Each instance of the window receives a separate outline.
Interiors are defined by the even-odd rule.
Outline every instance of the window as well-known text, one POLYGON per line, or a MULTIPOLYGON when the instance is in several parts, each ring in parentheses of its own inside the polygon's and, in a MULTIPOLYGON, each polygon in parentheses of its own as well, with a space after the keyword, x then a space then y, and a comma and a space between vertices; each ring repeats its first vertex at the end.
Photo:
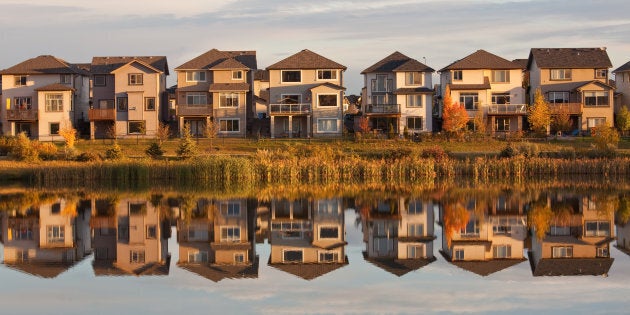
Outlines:
POLYGON ((219 206, 222 215, 225 216, 240 216, 240 203, 238 202, 221 202, 219 206))
POLYGON ((510 104, 510 94, 508 93, 493 93, 492 96, 492 104, 510 104))
POLYGON ((570 246, 561 246, 559 247, 552 247, 552 258, 569 258, 573 257, 573 248, 570 246))
POLYGON ((235 253, 234 256, 234 263, 244 263, 245 261, 245 254, 243 253, 235 253))
POLYGON ((292 262, 294 263, 303 261, 303 251, 301 250, 287 250, 283 251, 283 262, 292 262))
POLYGON ((415 200, 414 201, 410 201, 408 205, 408 214, 416 215, 418 214, 422 214, 423 212, 423 204, 421 201, 415 200))
POLYGON ((128 74, 128 85, 143 85, 143 74, 139 73, 132 73, 128 74))
POLYGON ((510 129, 510 118, 501 117, 497 117, 495 120, 495 131, 509 131, 510 129))
POLYGON ((338 227, 320 227, 319 232, 319 238, 322 239, 338 239, 339 237, 339 231, 338 227))
POLYGON ((593 91, 589 92, 584 92, 584 102, 585 106, 598 106, 605 107, 609 106, 609 102, 608 93, 607 91, 593 91))
POLYGON ((50 135, 59 135, 60 124, 58 123, 50 123, 50 135))
POLYGON ((128 124, 128 134, 145 134, 146 130, 145 125, 145 121, 129 121, 128 124))
POLYGON ((205 82, 206 80, 206 72, 204 71, 187 71, 186 74, 186 81, 189 82, 205 82))
POLYGON ((512 229, 512 225, 517 225, 517 223, 516 219, 512 218, 501 217, 492 222, 493 224, 493 234, 496 235, 511 235, 512 229))
POLYGON ((607 124, 606 123, 606 118, 604 117, 589 117, 591 118, 587 118, 587 128, 592 128, 607 124))
POLYGON ((510 71, 508 70, 492 70, 491 77, 493 83, 509 83, 510 81, 510 71))
POLYGON ((61 212, 61 204, 59 203, 53 203, 51 206, 51 214, 55 215, 59 215, 61 212))
POLYGON ((33 240, 33 227, 28 225, 21 225, 19 226, 11 228, 13 240, 33 240))
POLYGON ((239 242, 240 240, 240 227, 233 226, 231 227, 222 227, 221 230, 221 241, 224 242, 239 242))
POLYGON ((570 227, 560 226, 554 226, 556 225, 550 227, 550 229, 549 234, 553 236, 566 236, 570 235, 570 227))
POLYGON ((146 230, 146 238, 149 239, 156 239, 157 237, 157 226, 155 225, 147 225, 146 230))
POLYGON ((16 260, 20 262, 28 262, 29 260, 28 250, 16 250, 16 260))
POLYGON ((106 76, 104 75, 94 75, 93 80, 93 85, 96 86, 106 86, 106 76))
POLYGON ((220 93, 219 100, 220 100, 219 107, 238 107, 239 105, 239 94, 237 93, 220 93))
POLYGON ((453 70, 453 80, 455 81, 459 81, 463 80, 463 71, 461 70, 453 70))
POLYGON ((595 69, 595 78, 607 78, 608 74, 608 70, 606 69, 595 69))
POLYGON ((464 250, 462 249, 456 249, 455 251, 454 260, 464 260, 464 250))
POLYGON ((326 133, 329 132, 337 132, 338 130, 338 120, 334 118, 330 118, 332 119, 318 119, 317 124, 318 132, 326 133))
POLYGON ((46 111, 49 112, 58 112, 63 111, 63 94, 59 94, 55 93, 56 94, 46 94, 45 97, 45 101, 46 111))
POLYGON ((410 130, 423 130, 423 117, 407 117, 407 128, 410 130))
POLYGON ((551 69, 550 72, 551 80, 571 80, 571 69, 551 69))
POLYGON ((422 85, 422 73, 420 72, 406 72, 405 74, 406 80, 406 84, 409 85, 422 85))
POLYGON ((419 259, 423 257, 424 250, 424 246, 422 245, 411 245, 407 247, 407 258, 410 259, 419 259))
POLYGON ((15 97, 14 100, 14 106, 18 109, 31 109, 32 107, 31 97, 15 97))
POLYGON ((72 82, 72 75, 70 74, 61 74, 60 77, 60 83, 63 84, 71 84, 72 82))
POLYGON ((597 254, 596 252, 597 257, 609 257, 609 251, 607 247, 598 247, 597 250, 597 254))
POLYGON ((328 199, 326 200, 318 200, 318 204, 317 213, 320 214, 336 214, 339 210, 339 201, 336 199, 328 199))
POLYGON ((609 236, 610 234, 610 222, 606 221, 592 221, 588 222, 588 220, 585 224, 585 236, 609 236))
POLYGON ((497 246, 493 246, 493 258, 511 258, 511 246, 509 245, 495 245, 497 246))
POLYGON ((188 254, 188 262, 191 263, 207 263, 208 261, 208 252, 206 251, 189 251, 188 254))
POLYGON ((145 251, 143 250, 131 250, 130 253, 130 263, 144 263, 145 261, 145 251))
POLYGON ((461 93, 460 96, 460 104, 464 104, 466 110, 477 110, 478 108, 478 94, 476 93, 461 93))
POLYGON ((461 236, 465 237, 468 236, 468 237, 473 236, 478 236, 479 234, 479 223, 478 221, 474 219, 470 219, 467 224, 465 228, 461 229, 461 236))
POLYGON ((146 203, 142 202, 138 202, 140 203, 129 203, 129 215, 143 215, 146 211, 146 203))
POLYGON ((14 77, 14 84, 16 87, 19 86, 26 86, 27 82, 27 76, 21 75, 17 75, 15 76, 14 77))
POLYGON ((243 78, 243 71, 241 70, 233 70, 232 73, 232 80, 242 80, 243 78))
POLYGON ((47 226, 47 239, 48 243, 63 243, 65 240, 65 227, 60 225, 54 225, 50 226, 47 226))
POLYGON ((99 103, 99 108, 104 109, 113 109, 115 105, 114 100, 99 100, 98 105, 99 103))
POLYGON ((187 105, 204 105, 208 104, 207 98, 207 94, 205 93, 186 93, 187 103, 187 105))
POLYGON ((372 91, 375 92, 388 92, 390 89, 390 80, 386 79, 389 77, 386 75, 376 75, 376 79, 372 81, 372 91))
POLYGON ((126 97, 118 97, 117 100, 117 110, 120 111, 127 111, 128 107, 128 98, 126 97))
POLYGON ((408 224, 408 236, 416 236, 416 237, 425 235, 424 234, 424 225, 419 223, 416 223, 412 224, 408 224))
POLYGON ((319 257, 318 262, 337 262, 339 259, 339 255, 337 252, 327 251, 320 251, 319 253, 319 257))
POLYGON ((281 82, 284 83, 297 83, 301 82, 301 71, 299 70, 282 70, 281 73, 281 82))
POLYGON ((569 92, 549 92, 548 95, 548 99, 549 103, 568 103, 569 101, 569 92))
POLYGON ((337 98, 338 94, 318 94, 318 106, 323 107, 331 107, 336 106, 338 105, 337 98))
POLYGON ((407 98, 407 107, 422 107, 423 105, 422 101, 423 99, 422 95, 407 95, 406 100, 407 98))
POLYGON ((220 132, 238 132, 240 131, 239 126, 239 119, 220 119, 219 122, 220 132))
POLYGON ((335 70, 317 70, 317 79, 320 80, 336 80, 337 78, 337 71, 335 70))
POLYGON ((145 97, 145 110, 148 111, 154 111, 156 108, 156 101, 155 97, 145 97))
POLYGON ((280 103, 285 104, 299 104, 301 99, 301 96, 297 94, 290 94, 288 95, 282 95, 281 98, 280 103))

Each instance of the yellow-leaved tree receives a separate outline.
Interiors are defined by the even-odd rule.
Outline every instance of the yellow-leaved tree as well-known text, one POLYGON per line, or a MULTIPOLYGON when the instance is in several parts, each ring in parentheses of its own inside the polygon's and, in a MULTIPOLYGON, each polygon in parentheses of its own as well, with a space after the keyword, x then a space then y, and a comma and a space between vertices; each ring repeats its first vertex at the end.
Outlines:
POLYGON ((540 135, 546 135, 551 122, 551 114, 549 105, 544 98, 540 89, 536 89, 534 97, 534 103, 530 106, 528 116, 528 122, 530 123, 532 131, 540 135))

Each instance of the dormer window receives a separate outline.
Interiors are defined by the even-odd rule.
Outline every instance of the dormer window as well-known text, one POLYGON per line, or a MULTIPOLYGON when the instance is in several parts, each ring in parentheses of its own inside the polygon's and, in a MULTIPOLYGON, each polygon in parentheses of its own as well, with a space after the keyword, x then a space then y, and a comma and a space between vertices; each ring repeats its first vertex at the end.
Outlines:
POLYGON ((459 81, 463 80, 463 74, 462 70, 453 70, 453 80, 455 81, 459 81))
POLYGON ((242 80, 243 78, 243 71, 241 70, 235 70, 233 71, 232 72, 232 80, 242 80))
POLYGON ((301 71, 299 70, 282 70, 281 73, 281 82, 284 83, 297 83, 301 82, 301 71))
POLYGON ((407 72, 406 75, 406 85, 421 85, 422 83, 422 73, 420 72, 407 72))
POLYGON ((15 86, 26 86, 27 78, 27 76, 23 75, 15 75, 14 78, 15 86))
POLYGON ((204 71, 187 71, 186 74, 186 81, 189 82, 205 82, 206 80, 206 72, 204 71))
POLYGON ((320 80, 336 80, 337 78, 337 71, 335 70, 317 70, 317 79, 320 80))
POLYGON ((608 70, 606 69, 596 69, 595 72, 595 78, 602 79, 603 79, 607 78, 608 72, 608 70))
POLYGON ((551 69, 550 72, 551 80, 571 80, 571 69, 551 69))

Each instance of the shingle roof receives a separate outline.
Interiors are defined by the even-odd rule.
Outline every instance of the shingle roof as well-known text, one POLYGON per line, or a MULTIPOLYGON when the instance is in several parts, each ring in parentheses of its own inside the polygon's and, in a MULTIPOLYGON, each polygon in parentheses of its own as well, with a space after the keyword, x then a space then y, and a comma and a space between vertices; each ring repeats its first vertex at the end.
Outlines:
POLYGON ((613 71, 615 73, 617 72, 628 71, 630 70, 630 61, 626 63, 613 71))
POLYGON ((528 64, 528 69, 531 65, 533 60, 535 60, 538 67, 541 68, 610 68, 612 65, 605 48, 531 48, 528 64))
POLYGON ((268 82, 269 80, 269 71, 265 70, 256 70, 253 75, 254 79, 255 80, 268 82))
POLYGON ((210 92, 221 91, 249 91, 250 87, 251 86, 247 83, 212 83, 214 84, 210 84, 209 90, 210 92))
MULTIPOLYGON (((194 58, 175 68, 175 70, 186 70, 209 69, 222 63, 227 60, 231 59, 238 62, 238 64, 234 64, 237 69, 243 69, 243 65, 247 69, 257 69, 256 51, 221 51, 214 48, 194 58)), ((228 69, 227 64, 219 69, 228 69)))
POLYGON ((346 255, 344 263, 289 263, 291 264, 274 263, 268 262, 268 265, 275 268, 285 272, 289 273, 306 280, 312 280, 323 275, 348 265, 348 259, 346 255))
POLYGON ((23 272, 42 278, 54 278, 74 266, 74 263, 52 262, 26 262, 22 263, 4 263, 9 268, 23 272))
POLYGON ((491 87, 490 82, 488 77, 484 77, 484 83, 482 84, 451 84, 450 87, 451 90, 478 90, 491 89, 491 87))
POLYGON ((313 52, 307 49, 305 49, 280 61, 267 67, 266 70, 293 69, 341 69, 346 70, 346 67, 338 63, 313 52))
POLYGON ((447 253, 442 250, 440 250, 441 255, 448 261, 452 264, 464 270, 472 272, 481 276, 487 276, 491 274, 508 268, 518 264, 526 260, 525 258, 519 259, 494 259, 486 261, 453 261, 451 257, 447 253))
POLYGON ((179 267, 199 275, 214 282, 218 282, 224 279, 258 278, 259 257, 257 256, 252 264, 224 265, 193 264, 187 263, 178 263, 179 267))
POLYGON ((611 267, 614 260, 613 258, 545 258, 541 259, 536 263, 532 258, 532 253, 528 252, 531 267, 533 276, 565 276, 588 275, 593 275, 597 276, 602 275, 607 275, 611 267))
POLYGON ((372 258, 368 257, 366 252, 362 252, 365 260, 382 269, 399 277, 400 277, 412 271, 417 270, 437 260, 435 257, 419 259, 406 259, 384 258, 372 258))
POLYGON ((328 82, 326 82, 312 87, 311 89, 317 88, 318 87, 325 86, 333 89, 340 90, 346 90, 346 88, 342 86, 338 85, 328 82))
POLYGON ((165 56, 110 56, 106 57, 93 57, 90 69, 91 74, 108 74, 117 69, 135 60, 139 61, 159 70, 163 72, 167 75, 169 74, 167 60, 165 56))
POLYGON ((419 87, 417 88, 400 88, 394 91, 394 94, 401 95, 420 94, 429 94, 434 92, 433 89, 428 88, 424 87, 419 87))
POLYGON ((488 52, 484 50, 477 50, 477 51, 467 56, 462 59, 458 60, 443 68, 438 72, 442 72, 448 70, 456 70, 479 69, 521 69, 520 65, 488 52))
POLYGON ((244 65, 240 62, 234 59, 230 58, 231 59, 226 59, 213 66, 210 68, 211 70, 232 69, 249 69, 248 67, 244 65))
POLYGON ((44 55, 29 59, 4 70, 0 71, 0 74, 5 75, 25 75, 48 74, 84 74, 84 72, 78 67, 63 60, 50 55, 44 55))
POLYGON ((397 51, 379 61, 375 64, 362 71, 361 74, 376 72, 385 72, 408 71, 425 71, 434 72, 435 70, 422 63, 403 54, 397 51))
POLYGON ((519 65, 523 70, 527 69, 528 59, 513 59, 512 62, 519 65))
POLYGON ((74 91, 74 90, 71 86, 63 84, 58 83, 55 83, 44 86, 34 89, 37 91, 74 91))

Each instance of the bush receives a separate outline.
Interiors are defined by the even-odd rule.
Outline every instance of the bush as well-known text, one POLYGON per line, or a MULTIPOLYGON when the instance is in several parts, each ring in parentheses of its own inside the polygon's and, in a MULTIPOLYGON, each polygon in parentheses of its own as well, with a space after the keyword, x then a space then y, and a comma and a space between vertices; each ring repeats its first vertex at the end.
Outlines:
POLYGON ((448 154, 442 147, 438 146, 432 146, 434 147, 424 149, 420 155, 424 158, 432 158, 438 161, 444 160, 449 158, 448 154))
POLYGON ((163 156, 164 152, 161 147, 160 143, 156 142, 152 142, 149 146, 145 151, 146 154, 150 157, 154 159, 155 159, 159 158, 163 156))
POLYGON ((95 153, 91 152, 83 152, 76 157, 76 161, 83 162, 100 161, 102 160, 101 156, 95 153))
POLYGON ((39 158, 38 150, 36 148, 33 144, 31 140, 27 137, 25 133, 20 133, 16 138, 14 143, 11 147, 11 156, 17 160, 28 161, 37 161, 39 158))
POLYGON ((540 155, 540 151, 538 146, 537 144, 527 143, 522 143, 517 146, 517 149, 518 153, 523 155, 528 158, 537 157, 540 155))
POLYGON ((43 160, 55 160, 57 156, 58 150, 57 146, 52 143, 35 143, 39 158, 43 160))
POLYGON ((106 159, 111 160, 119 160, 123 158, 124 156, 121 148, 118 144, 117 142, 114 142, 112 146, 105 151, 106 159))
POLYGON ((519 155, 520 153, 516 148, 515 149, 511 143, 508 143, 506 147, 502 149, 499 155, 502 158, 511 158, 519 155))
POLYGON ((4 156, 8 155, 11 151, 12 147, 15 143, 15 139, 16 138, 3 136, 4 137, 0 137, 0 155, 4 156))

